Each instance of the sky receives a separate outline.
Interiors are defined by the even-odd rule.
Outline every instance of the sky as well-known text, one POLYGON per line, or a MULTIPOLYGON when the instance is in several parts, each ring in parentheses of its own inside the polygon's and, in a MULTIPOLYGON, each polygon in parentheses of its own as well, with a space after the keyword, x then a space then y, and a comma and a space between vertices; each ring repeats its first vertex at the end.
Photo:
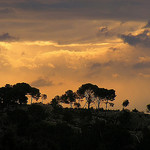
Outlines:
POLYGON ((117 97, 116 97, 114 109, 122 108, 121 104, 126 99, 128 99, 130 103, 128 108, 132 110, 132 109, 136 108, 141 111, 146 111, 146 105, 150 103, 150 16, 149 18, 150 10, 149 8, 150 4, 150 0, 74 0, 0 0, 0 80, 0 86, 3 86, 8 83, 13 84, 23 82, 29 83, 31 85, 40 89, 41 93, 47 94, 48 98, 46 102, 48 102, 57 95, 62 95, 65 91, 70 89, 76 91, 82 84, 89 83, 95 84, 102 88, 115 89, 117 97))

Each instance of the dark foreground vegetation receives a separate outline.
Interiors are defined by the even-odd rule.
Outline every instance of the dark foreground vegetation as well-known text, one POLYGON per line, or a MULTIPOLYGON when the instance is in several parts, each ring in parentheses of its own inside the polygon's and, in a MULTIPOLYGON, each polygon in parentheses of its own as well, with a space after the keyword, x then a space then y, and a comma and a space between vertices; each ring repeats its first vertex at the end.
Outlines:
MULTIPOLYGON (((88 109, 80 108, 79 105, 75 108, 63 108, 59 102, 64 101, 68 103, 71 102, 71 107, 72 107, 72 102, 76 103, 75 99, 71 99, 74 94, 70 91, 64 95, 58 98, 58 96, 53 99, 49 104, 35 103, 27 106, 27 101, 26 94, 30 95, 34 98, 39 98, 40 94, 39 90, 24 83, 22 84, 17 84, 13 86, 8 85, 0 89, 1 110, 0 113, 0 150, 30 150, 34 149, 39 150, 104 150, 148 150, 150 147, 150 115, 139 111, 135 109, 131 111, 124 108, 129 104, 129 101, 127 100, 123 102, 123 110, 104 110, 103 108, 99 108, 99 104, 97 109, 90 108, 90 104, 94 101, 94 99, 90 100, 90 96, 87 96, 88 109)), ((114 90, 110 90, 102 89, 106 93, 104 94, 101 93, 101 100, 105 97, 106 105, 106 109, 107 107, 108 100, 113 101, 115 96, 114 90)), ((84 95, 84 89, 82 85, 80 89, 80 94, 84 95)), ((93 96, 92 95, 88 88, 89 95, 93 96)))
POLYGON ((98 110, 92 109, 76 109, 56 107, 55 109, 49 104, 44 105, 40 103, 35 104, 19 106, 10 110, 5 111, 0 113, 0 150, 28 150, 32 149, 41 150, 88 150, 92 149, 99 150, 145 150, 149 149, 150 145, 150 115, 139 112, 135 110, 131 112, 128 110, 117 111, 113 110, 109 110, 105 111, 102 109, 98 110))

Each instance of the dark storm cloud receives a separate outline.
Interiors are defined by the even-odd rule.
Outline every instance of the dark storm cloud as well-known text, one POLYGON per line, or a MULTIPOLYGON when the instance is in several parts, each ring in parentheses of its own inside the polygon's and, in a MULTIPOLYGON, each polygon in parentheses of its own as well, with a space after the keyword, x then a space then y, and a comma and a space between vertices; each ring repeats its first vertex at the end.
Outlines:
POLYGON ((125 42, 123 43, 127 43, 132 46, 140 45, 145 47, 149 47, 150 45, 150 36, 149 35, 150 31, 148 30, 144 30, 143 32, 137 35, 132 35, 131 33, 127 35, 121 35, 121 39, 125 42))
POLYGON ((135 69, 146 69, 150 68, 150 62, 139 62, 141 63, 137 63, 132 67, 135 69))
POLYGON ((5 14, 14 13, 13 9, 9 8, 3 8, 1 9, 0 10, 0 14, 5 14))
POLYGON ((88 62, 85 75, 86 78, 98 76, 104 76, 102 75, 106 76, 104 75, 106 70, 109 72, 110 70, 107 68, 113 67, 115 65, 113 61, 112 63, 111 59, 110 61, 102 63, 103 62, 88 62))
POLYGON ((36 80, 31 83, 32 86, 39 87, 49 86, 53 86, 53 82, 46 79, 40 78, 36 80))
POLYGON ((116 28, 112 29, 108 29, 110 28, 106 26, 102 27, 99 27, 99 29, 97 33, 97 37, 100 37, 105 38, 103 37, 107 38, 118 37, 118 34, 120 34, 116 32, 116 28))
POLYGON ((90 68, 92 70, 96 69, 100 69, 102 66, 102 64, 100 63, 95 63, 91 65, 90 68))
POLYGON ((49 4, 42 3, 42 0, 41 2, 31 1, 29 2, 18 2, 13 4, 12 6, 15 8, 26 10, 37 11, 47 10, 51 7, 50 6, 49 4))
POLYGON ((108 32, 108 27, 103 27, 99 29, 100 34, 101 33, 104 33, 108 32))
POLYGON ((10 42, 18 40, 19 39, 15 37, 10 35, 9 33, 5 33, 1 35, 0 36, 0 41, 3 41, 10 42))
POLYGON ((78 0, 74 1, 66 0, 61 1, 59 0, 44 0, 46 1, 41 0, 35 1, 37 0, 23 1, 15 0, 9 1, 11 0, 8 0, 0 2, 0 7, 3 8, 3 7, 12 8, 18 10, 22 10, 26 12, 28 11, 32 11, 31 15, 35 15, 37 13, 45 12, 49 12, 48 14, 44 15, 44 17, 51 18, 55 18, 59 17, 68 19, 76 17, 76 18, 101 19, 103 18, 125 20, 133 20, 133 19, 137 20, 141 20, 149 18, 150 11, 149 7, 150 3, 150 1, 146 0, 128 0, 124 1, 118 0, 92 0, 94 1, 88 0, 78 0))
POLYGON ((124 6, 138 6, 145 3, 144 2, 144 0, 142 4, 139 0, 139 2, 136 0, 131 0, 133 1, 128 0, 124 1, 116 0, 93 0, 91 3, 91 0, 80 0, 72 1, 68 0, 60 1, 50 1, 52 0, 47 1, 43 1, 41 0, 37 1, 33 0, 35 1, 25 1, 21 2, 19 1, 14 3, 13 6, 15 6, 19 8, 26 9, 32 9, 43 10, 43 8, 48 9, 70 9, 87 8, 103 8, 110 9, 118 8, 124 6))
POLYGON ((97 36, 109 36, 110 34, 108 27, 100 27, 98 31, 97 36))

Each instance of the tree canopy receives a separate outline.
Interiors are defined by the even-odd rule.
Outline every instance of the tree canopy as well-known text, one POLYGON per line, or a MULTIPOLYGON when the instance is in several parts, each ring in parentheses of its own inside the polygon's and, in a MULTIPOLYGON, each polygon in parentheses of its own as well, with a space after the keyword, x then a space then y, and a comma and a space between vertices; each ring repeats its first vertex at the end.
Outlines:
POLYGON ((147 111, 150 112, 150 104, 148 104, 147 107, 147 111))
POLYGON ((123 100, 122 106, 123 104, 123 108, 128 106, 129 104, 129 100, 125 100, 124 102, 123 100))
MULTIPOLYGON (((90 108, 91 104, 95 104, 96 108, 100 109, 99 108, 101 100, 102 101, 107 104, 106 105, 106 107, 108 103, 111 105, 109 106, 113 106, 113 103, 112 103, 108 102, 111 101, 115 100, 116 94, 115 96, 115 91, 114 89, 110 89, 110 90, 104 88, 100 88, 96 85, 90 83, 86 83, 86 84, 81 85, 76 92, 71 91, 73 90, 68 90, 61 96, 57 96, 57 100, 58 104, 59 102, 67 104, 70 104, 71 108, 73 103, 74 103, 74 106, 78 108, 81 106, 80 103, 81 100, 85 99, 86 101, 85 106, 88 105, 88 109, 90 108), (78 103, 77 101, 78 99, 78 103)), ((56 102, 56 99, 55 100, 56 102)))
POLYGON ((3 87, 0 88, 0 104, 4 106, 7 106, 11 104, 26 104, 28 99, 27 95, 30 95, 37 100, 38 100, 40 96, 40 92, 38 88, 32 87, 28 84, 23 82, 24 83, 18 83, 13 85, 7 84, 3 87))

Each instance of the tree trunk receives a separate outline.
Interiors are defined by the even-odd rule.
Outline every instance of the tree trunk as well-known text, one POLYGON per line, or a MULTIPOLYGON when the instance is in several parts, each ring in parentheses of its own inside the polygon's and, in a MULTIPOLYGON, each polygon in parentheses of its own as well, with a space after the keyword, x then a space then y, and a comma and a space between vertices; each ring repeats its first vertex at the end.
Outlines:
POLYGON ((70 102, 70 108, 72 108, 72 102, 70 102))
POLYGON ((107 111, 107 107, 108 101, 107 99, 106 105, 106 109, 107 111))
POLYGON ((88 110, 90 107, 90 102, 88 100, 88 110))
POLYGON ((98 110, 100 105, 100 100, 98 100, 98 110))
POLYGON ((32 105, 33 98, 31 96, 31 103, 32 105))

